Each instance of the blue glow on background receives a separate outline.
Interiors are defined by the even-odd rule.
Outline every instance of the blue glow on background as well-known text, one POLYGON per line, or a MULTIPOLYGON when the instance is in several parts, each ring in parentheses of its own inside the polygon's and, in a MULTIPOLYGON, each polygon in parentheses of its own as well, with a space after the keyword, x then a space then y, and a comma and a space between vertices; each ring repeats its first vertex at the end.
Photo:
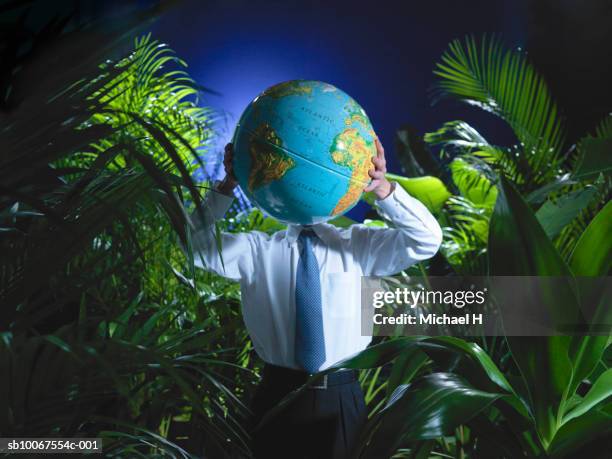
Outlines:
MULTIPOLYGON (((445 121, 461 118, 471 122, 493 142, 513 142, 506 126, 491 117, 476 110, 448 102, 431 107, 430 90, 434 80, 432 73, 434 65, 451 40, 473 32, 477 37, 484 32, 499 32, 509 44, 520 45, 524 43, 523 1, 431 1, 418 5, 414 2, 330 1, 290 2, 251 0, 187 1, 163 15, 154 29, 155 37, 170 45, 189 65, 189 71, 198 83, 219 93, 207 95, 204 103, 216 109, 223 118, 217 124, 219 136, 206 158, 208 175, 222 174, 222 148, 230 139, 237 120, 248 103, 264 89, 276 83, 292 79, 313 79, 331 83, 348 93, 364 107, 387 152, 389 172, 401 173, 394 151, 395 131, 406 122, 423 132, 437 128, 445 121)), ((348 215, 362 220, 368 206, 357 206, 348 215)))

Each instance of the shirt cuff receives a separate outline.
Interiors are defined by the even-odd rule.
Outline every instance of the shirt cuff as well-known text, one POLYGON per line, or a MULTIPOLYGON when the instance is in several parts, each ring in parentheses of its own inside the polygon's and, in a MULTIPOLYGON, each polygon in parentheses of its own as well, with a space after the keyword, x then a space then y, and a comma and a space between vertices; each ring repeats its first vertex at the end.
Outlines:
POLYGON ((410 195, 403 187, 396 182, 391 182, 393 190, 387 197, 381 200, 375 200, 375 205, 380 212, 379 213, 392 222, 402 222, 405 218, 407 211, 409 213, 427 227, 430 227, 430 220, 434 218, 423 203, 410 195))
POLYGON ((379 198, 375 198, 375 202, 378 203, 380 203, 388 199, 394 194, 397 183, 398 182, 390 182, 391 190, 388 195, 384 198, 380 199, 379 198))

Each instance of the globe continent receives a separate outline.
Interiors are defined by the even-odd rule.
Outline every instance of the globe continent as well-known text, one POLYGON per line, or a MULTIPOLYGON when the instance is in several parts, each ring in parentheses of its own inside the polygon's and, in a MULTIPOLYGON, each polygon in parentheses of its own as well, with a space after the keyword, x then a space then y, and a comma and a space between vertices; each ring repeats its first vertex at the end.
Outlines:
POLYGON ((272 86, 254 99, 241 116, 234 135, 234 171, 242 189, 250 200, 268 214, 284 222, 311 224, 322 222, 347 212, 358 202, 364 187, 371 181, 368 172, 372 167, 371 158, 376 154, 375 135, 365 111, 348 95, 332 85, 317 81, 293 80, 272 86))

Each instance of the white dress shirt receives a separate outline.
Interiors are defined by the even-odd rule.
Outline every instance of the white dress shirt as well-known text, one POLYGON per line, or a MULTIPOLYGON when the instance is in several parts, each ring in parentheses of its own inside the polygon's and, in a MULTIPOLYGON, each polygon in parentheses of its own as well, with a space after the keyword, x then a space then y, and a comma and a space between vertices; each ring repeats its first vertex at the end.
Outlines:
MULTIPOLYGON (((378 211, 393 227, 374 227, 358 224, 343 229, 327 223, 311 225, 319 239, 314 242, 313 250, 320 269, 326 359, 319 370, 327 368, 338 361, 366 348, 373 337, 361 335, 361 295, 360 290, 361 276, 383 276, 395 274, 415 263, 432 257, 440 246, 442 234, 439 224, 422 203, 409 195, 401 186, 393 183, 393 192, 384 199, 375 201, 378 211)), ((258 231, 239 233, 221 232, 221 257, 218 249, 215 235, 214 222, 225 214, 234 199, 217 192, 209 192, 203 204, 205 219, 194 219, 196 227, 193 237, 196 266, 213 271, 220 275, 240 282, 243 318, 257 354, 266 362, 285 367, 298 368, 294 358, 295 308, 295 287, 296 271, 299 255, 297 238, 302 226, 289 224, 287 228, 271 235, 258 231)))

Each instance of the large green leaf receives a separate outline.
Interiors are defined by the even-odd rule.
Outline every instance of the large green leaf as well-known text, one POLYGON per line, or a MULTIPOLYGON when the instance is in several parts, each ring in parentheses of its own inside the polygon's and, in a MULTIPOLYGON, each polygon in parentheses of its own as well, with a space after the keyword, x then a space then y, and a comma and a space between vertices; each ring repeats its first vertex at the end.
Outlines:
POLYGON ((340 228, 347 228, 357 223, 356 221, 348 217, 342 215, 329 220, 329 223, 340 228))
POLYGON ((568 224, 588 206, 598 194, 598 190, 595 186, 587 185, 585 188, 568 193, 558 197, 553 200, 547 200, 536 213, 537 218, 549 238, 553 238, 560 233, 563 228, 568 224))
POLYGON ((474 449, 470 454, 471 457, 478 458, 490 458, 507 459, 521 458, 525 457, 525 451, 532 451, 531 445, 524 447, 523 433, 525 429, 509 421, 502 427, 493 416, 487 416, 486 412, 482 412, 469 422, 467 426, 473 434, 476 440, 474 449))
MULTIPOLYGON (((612 240, 609 236, 612 232, 612 203, 608 202, 604 208, 598 213, 588 226, 578 241, 572 253, 570 260, 571 269, 576 276, 604 276, 608 274, 612 265, 612 240)), ((573 336, 570 346, 570 356, 574 368, 571 383, 568 388, 567 399, 573 394, 582 380, 590 375, 597 365, 609 343, 608 337, 603 335, 591 335, 589 336, 573 336)), ((609 304, 603 303, 601 307, 609 309, 609 304)), ((606 316, 601 316, 602 323, 606 323, 606 316)), ((579 284, 585 284, 588 289, 587 282, 583 281, 579 284)), ((607 312, 604 308, 600 311, 607 312)))
POLYGON ((420 347, 426 350, 430 344, 435 346, 444 348, 450 351, 461 353, 476 364, 479 369, 481 369, 488 379, 497 386, 496 391, 502 390, 509 393, 515 393, 509 382, 490 357, 482 348, 475 343, 451 336, 438 336, 429 338, 418 343, 420 347))
POLYGON ((604 437, 612 432, 612 404, 608 404, 600 409, 591 410, 585 414, 570 421, 561 427, 553 439, 548 449, 550 455, 556 457, 565 457, 581 446, 587 444, 595 439, 599 437, 604 437))
POLYGON ((370 458, 391 457, 403 440, 418 440, 431 439, 452 433, 456 427, 468 421, 502 395, 476 390, 460 377, 451 373, 432 373, 409 385, 400 385, 391 396, 387 404, 370 422, 362 439, 362 443, 358 449, 363 448, 355 457, 370 458), (364 444, 370 436, 369 443, 364 444))
MULTIPOLYGON (((540 435, 545 447, 554 438, 560 425, 559 420, 565 411, 565 407, 577 388, 580 381, 591 373, 599 360, 607 343, 607 336, 554 336, 547 338, 530 337, 518 338, 508 337, 508 343, 530 393, 531 403, 540 435)), ((552 245, 526 204, 510 184, 502 180, 502 188, 491 223, 490 251, 492 273, 523 275, 564 275, 571 280, 569 270, 552 245)), ((573 296, 573 290, 567 287, 549 292, 549 305, 562 312, 561 316, 575 314, 573 296)))
MULTIPOLYGON (((367 348, 360 352, 336 363, 318 375, 326 374, 342 368, 357 369, 376 368, 389 362, 399 355, 399 354, 425 338, 416 336, 414 337, 405 337, 393 339, 384 342, 367 348)), ((318 377, 314 376, 311 381, 316 381, 318 377)))
POLYGON ((530 207, 509 181, 502 177, 500 181, 498 197, 494 211, 490 221, 489 246, 490 266, 490 274, 496 276, 556 276, 567 281, 554 282, 554 286, 544 289, 547 284, 543 284, 543 296, 547 301, 544 305, 555 324, 582 324, 582 315, 574 288, 571 271, 546 234, 530 207))
POLYGON ((422 369, 425 368, 429 359, 426 353, 415 347, 403 351, 394 362, 387 381, 387 395, 388 397, 395 391, 398 386, 411 382, 422 369))
POLYGON ((401 185, 409 194, 420 201, 433 213, 438 213, 451 194, 447 188, 441 180, 435 177, 429 176, 410 178, 388 173, 386 176, 390 181, 395 181, 401 185))
MULTIPOLYGON (((582 290, 596 290, 601 294, 599 299, 594 300, 590 298, 588 301, 598 301, 598 303, 589 304, 595 311, 591 321, 594 324, 599 327, 605 324, 609 327, 607 334, 602 333, 602 329, 596 329, 589 333, 588 330, 584 335, 578 334, 571 337, 570 345, 568 350, 573 369, 570 382, 567 386, 564 400, 569 402, 576 392, 583 380, 590 377, 599 364, 603 356, 606 349, 610 343, 609 332, 612 319, 612 311, 610 307, 609 297, 605 296, 606 289, 602 290, 600 285, 591 286, 584 278, 579 281, 582 290)), ((564 415, 566 410, 570 408, 570 405, 566 405, 560 414, 564 415)), ((596 284, 602 284, 599 279, 596 284)))
POLYGON ((526 200, 531 204, 541 204, 547 199, 550 194, 570 185, 574 185, 578 183, 578 181, 572 179, 568 173, 552 181, 533 191, 527 195, 526 200))
POLYGON ((573 177, 582 180, 596 178, 600 173, 609 174, 612 172, 612 138, 604 138, 588 137, 580 141, 578 148, 580 154, 578 163, 574 169, 573 177))
POLYGON ((490 266, 492 275, 529 276, 571 276, 570 270, 552 244, 527 203, 509 181, 502 177, 498 189, 498 196, 490 224, 489 246, 490 250, 490 266))
POLYGON ((608 274, 612 265, 612 239, 610 236, 612 233, 612 202, 609 201, 590 223, 578 241, 572 253, 569 264, 575 276, 604 276, 608 274))
MULTIPOLYGON (((578 323, 580 310, 569 280, 570 271, 537 221, 535 216, 525 201, 509 182, 502 178, 500 182, 498 197, 490 225, 489 249, 491 274, 496 275, 531 276, 568 276, 567 285, 556 281, 554 289, 548 289, 544 297, 547 304, 543 305, 550 311, 552 316, 560 321, 569 320, 573 323, 578 323)), ((507 341, 529 393, 531 407, 540 437, 545 446, 549 443, 558 428, 557 417, 568 385, 572 376, 572 363, 569 358, 570 336, 551 336, 549 337, 508 337, 507 341)))
POLYGON ((565 423, 582 415, 591 409, 596 405, 604 401, 612 396, 612 369, 608 369, 596 380, 581 402, 577 405, 568 413, 564 416, 563 423, 565 423))
POLYGON ((452 371, 467 379, 473 386, 481 390, 493 392, 502 392, 508 394, 501 399, 498 407, 511 421, 521 425, 527 425, 532 421, 532 417, 527 406, 503 373, 484 350, 475 343, 451 336, 441 336, 439 337, 431 337, 418 342, 417 346, 423 350, 435 361, 436 357, 448 353, 454 353, 459 355, 463 358, 453 367, 452 371))

